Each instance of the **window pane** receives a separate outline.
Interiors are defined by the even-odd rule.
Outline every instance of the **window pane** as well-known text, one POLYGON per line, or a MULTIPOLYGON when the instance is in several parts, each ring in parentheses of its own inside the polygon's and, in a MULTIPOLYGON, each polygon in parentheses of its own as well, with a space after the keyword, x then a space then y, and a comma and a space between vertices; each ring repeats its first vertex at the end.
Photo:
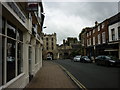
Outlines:
POLYGON ((2 19, 2 34, 5 34, 5 21, 6 20, 2 19))
POLYGON ((22 43, 18 43, 17 49, 18 51, 17 52, 17 56, 18 62, 17 60, 18 65, 17 72, 18 70, 18 75, 22 73, 23 71, 23 61, 22 54, 23 44, 22 43))
POLYGON ((23 35, 22 31, 18 30, 17 35, 17 40, 23 41, 23 35))
POLYGON ((15 41, 10 39, 7 39, 7 82, 14 78, 15 76, 15 41))
POLYGON ((120 40, 120 27, 118 27, 118 37, 120 40))
POLYGON ((11 37, 15 39, 16 37, 16 31, 14 27, 12 25, 8 24, 7 27, 7 36, 11 37))
POLYGON ((1 42, 2 40, 2 81, 1 79, 3 85, 4 72, 4 51, 5 47, 4 42, 5 44, 5 38, 3 36, 1 42))
POLYGON ((46 41, 48 41, 48 38, 46 38, 46 41))
POLYGON ((2 68, 2 61, 3 63, 2 56, 3 51, 2 48, 3 50, 2 45, 3 47, 2 42, 2 36, 0 34, 0 44, 1 42, 0 49, 0 87, 2 84, 2 75, 3 77, 2 73, 3 69, 2 68))

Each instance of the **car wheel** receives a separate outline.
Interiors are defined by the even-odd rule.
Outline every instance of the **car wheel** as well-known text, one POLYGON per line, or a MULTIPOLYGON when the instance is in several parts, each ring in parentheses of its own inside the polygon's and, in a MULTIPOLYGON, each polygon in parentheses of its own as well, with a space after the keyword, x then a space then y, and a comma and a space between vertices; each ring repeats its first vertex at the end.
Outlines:
POLYGON ((99 65, 99 61, 96 61, 96 64, 99 65))
POLYGON ((109 62, 106 62, 105 64, 108 68, 110 66, 109 62))
POLYGON ((83 60, 83 63, 85 63, 85 60, 83 60))
POLYGON ((115 64, 114 63, 110 63, 110 66, 115 66, 115 64))

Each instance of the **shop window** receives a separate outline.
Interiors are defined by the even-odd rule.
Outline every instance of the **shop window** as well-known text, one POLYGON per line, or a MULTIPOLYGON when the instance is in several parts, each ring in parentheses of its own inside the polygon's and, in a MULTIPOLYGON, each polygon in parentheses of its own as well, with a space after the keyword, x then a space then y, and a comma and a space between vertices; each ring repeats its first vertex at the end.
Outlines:
POLYGON ((13 25, 9 23, 10 24, 4 24, 6 23, 5 21, 7 20, 2 19, 2 34, 4 34, 7 36, 2 36, 2 41, 1 39, 2 43, 1 41, 2 45, 2 84, 3 84, 10 81, 11 80, 17 76, 15 75, 18 75, 22 73, 23 71, 23 54, 22 56, 23 52, 22 54, 23 50, 23 34, 20 30, 16 30, 14 26, 13 25), (5 27, 7 27, 7 31, 5 31, 5 27), (6 66, 6 69, 3 67, 6 66), (6 73, 6 76, 3 74, 6 73), (17 38, 16 36, 17 34, 17 38), (7 81, 4 81, 5 80, 7 81))
POLYGON ((120 27, 118 27, 118 39, 120 39, 120 27))
MULTIPOLYGON (((6 20, 2 19, 2 34, 5 34, 5 21, 6 20)), ((0 33, 1 33, 1 32, 0 31, 0 33)))
POLYGON ((7 82, 14 78, 15 76, 15 55, 16 51, 15 53, 16 44, 15 46, 15 41, 10 39, 7 39, 7 82))
POLYGON ((17 40, 22 41, 23 41, 23 35, 22 31, 18 30, 17 33, 17 40))
POLYGON ((5 43, 5 39, 6 38, 2 37, 2 77, 1 75, 2 79, 2 85, 4 81, 4 79, 3 81, 4 77, 4 53, 5 43))
POLYGON ((17 66, 18 64, 17 69, 17 73, 18 75, 22 73, 23 71, 23 63, 22 65, 23 61, 22 55, 23 57, 22 52, 23 48, 23 44, 18 42, 17 47, 17 66))
POLYGON ((8 24, 7 27, 7 36, 11 37, 15 39, 16 39, 16 31, 14 27, 12 25, 8 24))

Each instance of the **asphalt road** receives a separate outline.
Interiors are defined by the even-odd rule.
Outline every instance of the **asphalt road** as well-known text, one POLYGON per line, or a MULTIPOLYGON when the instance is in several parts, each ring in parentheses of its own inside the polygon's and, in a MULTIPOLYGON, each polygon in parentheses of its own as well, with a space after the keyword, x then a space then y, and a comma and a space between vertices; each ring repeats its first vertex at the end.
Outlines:
POLYGON ((74 62, 70 60, 53 60, 53 62, 59 63, 61 65, 65 68, 81 83, 87 88, 120 88, 120 67, 108 67, 96 65, 95 63, 86 63, 74 62))

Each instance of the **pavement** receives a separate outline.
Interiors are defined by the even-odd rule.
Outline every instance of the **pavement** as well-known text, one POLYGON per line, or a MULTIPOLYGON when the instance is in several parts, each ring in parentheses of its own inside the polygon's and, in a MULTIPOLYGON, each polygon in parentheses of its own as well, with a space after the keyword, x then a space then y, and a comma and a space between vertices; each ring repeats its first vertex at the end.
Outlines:
POLYGON ((51 61, 45 61, 44 59, 43 63, 43 67, 39 70, 35 76, 31 81, 26 87, 25 89, 34 88, 78 88, 78 87, 73 81, 66 73, 58 64, 54 63, 51 61))

